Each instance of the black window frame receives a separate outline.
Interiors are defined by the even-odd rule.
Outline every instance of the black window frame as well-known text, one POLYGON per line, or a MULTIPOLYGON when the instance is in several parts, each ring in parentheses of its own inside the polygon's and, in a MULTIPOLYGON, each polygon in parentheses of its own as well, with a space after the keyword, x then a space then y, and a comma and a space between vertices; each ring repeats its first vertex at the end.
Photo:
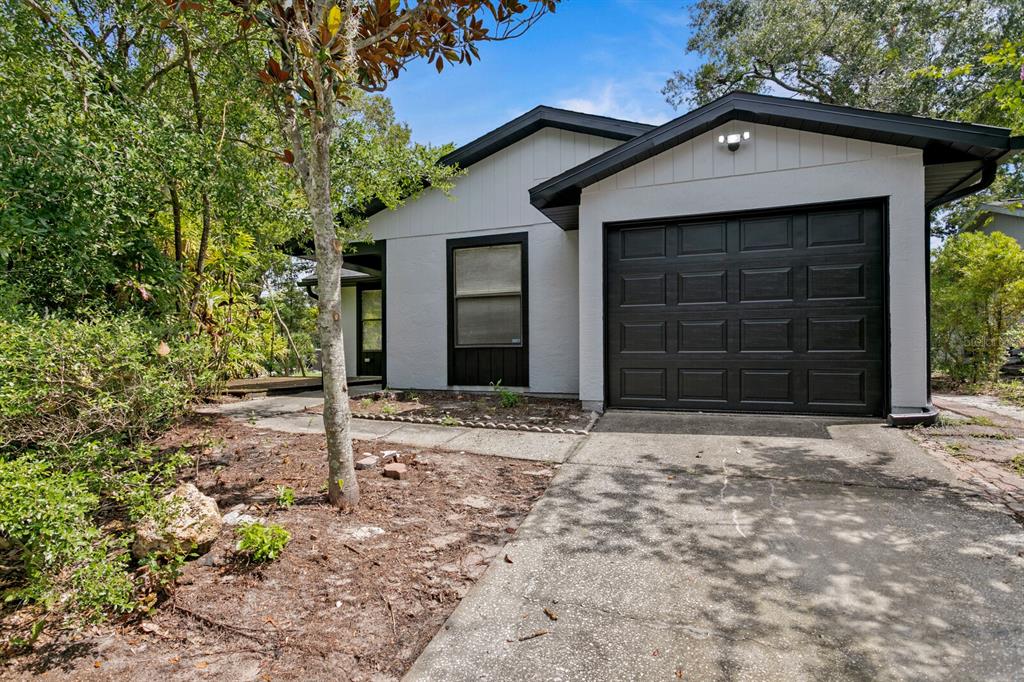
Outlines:
POLYGON ((519 379, 511 381, 502 377, 503 384, 509 386, 528 386, 529 328, 529 279, 528 232, 515 232, 472 237, 448 239, 446 243, 447 267, 447 290, 446 294, 447 308, 448 385, 485 385, 489 382, 466 384, 456 380, 456 352, 514 351, 520 354, 520 364, 519 379), (507 245, 519 245, 521 262, 521 345, 469 346, 456 346, 455 311, 455 253, 457 249, 507 245))

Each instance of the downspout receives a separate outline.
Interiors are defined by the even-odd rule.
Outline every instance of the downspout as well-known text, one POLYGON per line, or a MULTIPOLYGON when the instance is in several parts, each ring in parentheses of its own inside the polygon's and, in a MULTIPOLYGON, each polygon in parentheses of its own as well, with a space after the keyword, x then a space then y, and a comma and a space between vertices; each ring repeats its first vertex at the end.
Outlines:
POLYGON ((315 300, 318 300, 318 295, 312 289, 317 285, 314 283, 310 283, 306 284, 302 284, 308 296, 315 300))
MULTIPOLYGON (((932 326, 931 315, 931 273, 930 242, 932 234, 931 227, 932 214, 935 209, 942 205, 985 190, 995 182, 998 160, 990 160, 983 163, 980 180, 972 185, 951 190, 925 203, 925 278, 926 300, 926 406, 921 412, 907 413, 893 413, 888 415, 887 422, 890 426, 932 425, 938 419, 938 411, 932 404, 931 376, 932 372, 931 339, 932 326)), ((1023 138, 1011 138, 1011 148, 1014 142, 1023 138)))

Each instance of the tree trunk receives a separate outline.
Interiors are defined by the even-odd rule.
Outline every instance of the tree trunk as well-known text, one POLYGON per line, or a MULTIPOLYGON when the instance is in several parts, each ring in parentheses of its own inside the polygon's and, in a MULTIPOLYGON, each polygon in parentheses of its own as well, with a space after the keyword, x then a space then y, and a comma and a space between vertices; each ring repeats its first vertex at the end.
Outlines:
POLYGON ((350 429, 351 417, 344 350, 340 280, 343 262, 343 242, 337 237, 331 197, 329 142, 333 125, 329 112, 314 123, 309 147, 307 193, 312 221, 317 262, 316 269, 318 281, 318 329, 322 353, 322 374, 325 404, 323 413, 328 449, 328 496, 332 504, 341 508, 351 508, 358 504, 359 488, 355 473, 350 429))
POLYGON ((171 204, 174 236, 174 246, 175 262, 181 270, 184 255, 182 229, 181 216, 181 206, 176 184, 172 181, 169 186, 171 204))

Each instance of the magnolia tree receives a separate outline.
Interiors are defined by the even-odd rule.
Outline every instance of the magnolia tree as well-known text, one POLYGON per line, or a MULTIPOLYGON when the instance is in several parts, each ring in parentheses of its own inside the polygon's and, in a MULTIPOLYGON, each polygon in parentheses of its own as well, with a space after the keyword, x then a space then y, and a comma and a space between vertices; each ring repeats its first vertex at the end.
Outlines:
POLYGON ((197 1, 164 0, 171 14, 226 10, 237 15, 239 32, 265 38, 269 49, 264 67, 255 75, 267 85, 267 95, 277 113, 285 145, 279 159, 293 168, 308 203, 317 259, 318 295, 318 328, 323 356, 324 414, 328 451, 328 492, 331 502, 340 507, 353 507, 359 500, 350 433, 350 412, 342 336, 340 283, 346 239, 336 224, 331 188, 332 142, 338 124, 358 91, 383 91, 411 60, 426 59, 440 72, 446 64, 467 63, 479 58, 478 43, 507 40, 521 35, 546 13, 554 11, 558 0, 230 0, 222 6, 197 1))

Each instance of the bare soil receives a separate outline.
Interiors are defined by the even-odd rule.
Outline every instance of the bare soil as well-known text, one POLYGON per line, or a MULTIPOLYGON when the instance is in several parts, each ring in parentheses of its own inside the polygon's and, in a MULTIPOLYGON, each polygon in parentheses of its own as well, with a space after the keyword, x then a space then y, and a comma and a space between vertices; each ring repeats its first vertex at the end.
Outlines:
MULTIPOLYGON (((322 486, 326 473, 324 437, 257 430, 222 418, 195 418, 166 434, 159 445, 185 448, 197 456, 196 467, 183 477, 217 500, 223 514, 233 509, 283 525, 293 538, 278 561, 262 566, 247 565, 234 554, 234 528, 226 526, 212 551, 187 565, 175 591, 146 618, 132 617, 74 632, 45 633, 32 650, 8 660, 0 671, 2 679, 87 680, 391 680, 401 677, 491 560, 505 560, 500 550, 549 483, 553 469, 538 463, 356 442, 357 455, 395 450, 412 474, 406 481, 383 478, 380 468, 357 473, 363 499, 356 512, 342 513, 327 505, 322 486), (294 488, 296 503, 286 510, 275 503, 278 485, 294 488)), ((0 637, 22 634, 31 614, 18 612, 0 624, 0 637)))
MULTIPOLYGON (((580 430, 586 429, 590 422, 591 414, 583 410, 579 400, 559 399, 522 396, 520 404, 512 407, 501 406, 499 394, 461 393, 434 391, 382 391, 351 402, 353 414, 357 416, 378 415, 400 415, 442 419, 448 417, 465 421, 477 421, 521 424, 580 430)), ((308 411, 322 413, 321 406, 308 411)))

